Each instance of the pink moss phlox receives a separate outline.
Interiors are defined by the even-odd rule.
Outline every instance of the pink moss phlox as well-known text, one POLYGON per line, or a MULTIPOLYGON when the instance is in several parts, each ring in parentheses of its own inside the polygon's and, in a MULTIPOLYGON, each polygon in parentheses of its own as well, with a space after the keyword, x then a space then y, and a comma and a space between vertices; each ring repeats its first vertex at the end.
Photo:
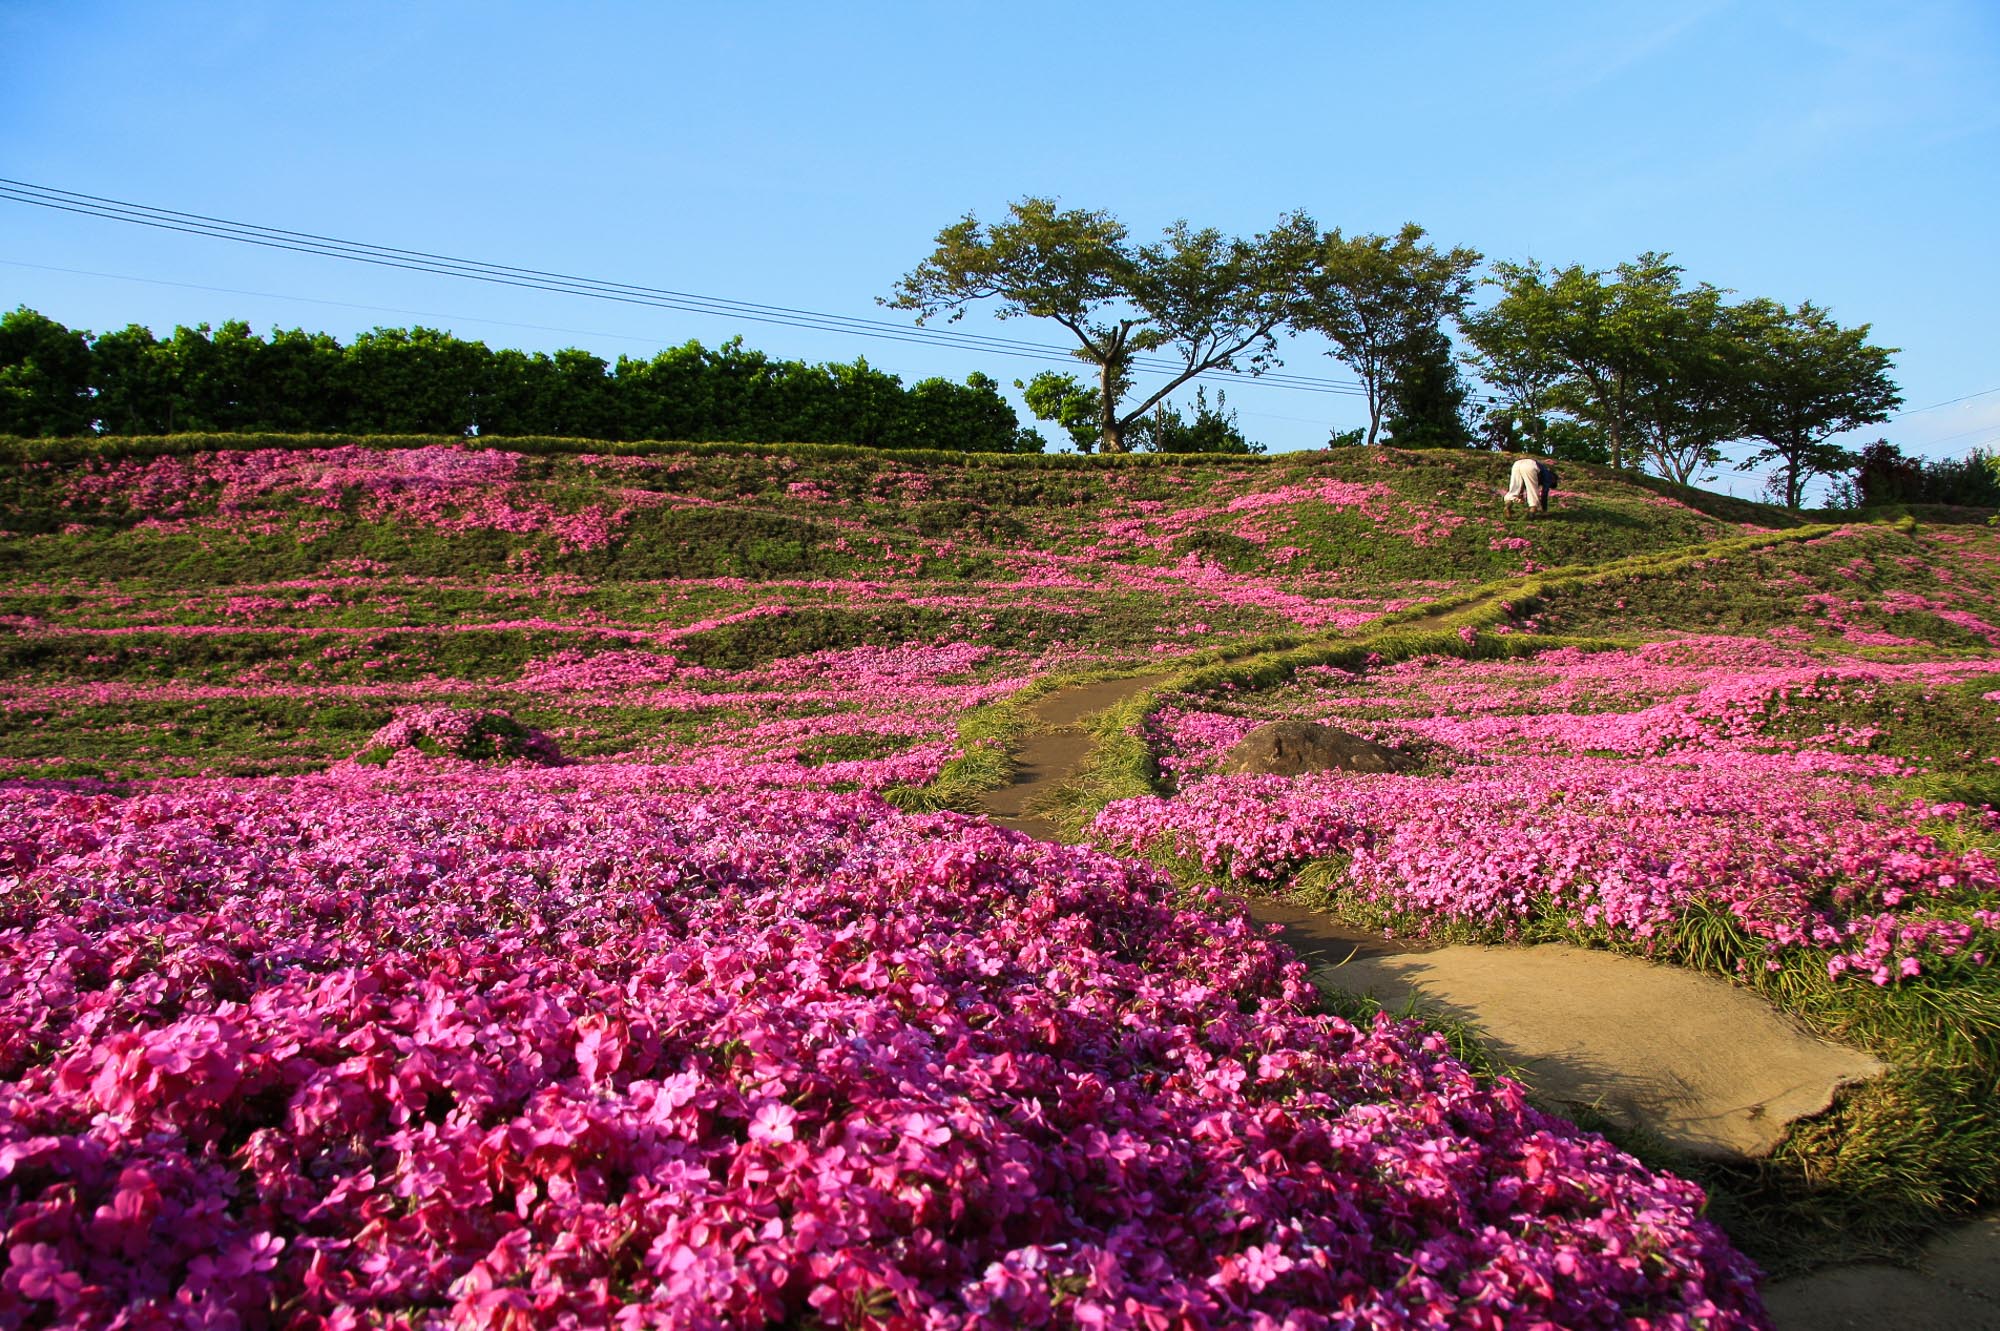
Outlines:
POLYGON ((0 1167, 12 1244, 0 1304, 15 1321, 85 1328, 154 1325, 354 1327, 420 1310, 426 1322, 473 1327, 836 1324, 862 1307, 880 1324, 930 1328, 1399 1327, 1506 1324, 1763 1326, 1750 1267, 1701 1216, 1701 1192, 1529 1107, 1512 1082, 1481 1083, 1434 1036, 1386 1019, 1367 1029, 1319 1013, 1303 969, 1239 915, 1180 910, 1150 871, 1089 850, 1041 845, 954 814, 904 818, 869 796, 644 795, 489 773, 381 788, 348 780, 188 787, 128 799, 12 791, 0 806, 0 1114, 0 1167))

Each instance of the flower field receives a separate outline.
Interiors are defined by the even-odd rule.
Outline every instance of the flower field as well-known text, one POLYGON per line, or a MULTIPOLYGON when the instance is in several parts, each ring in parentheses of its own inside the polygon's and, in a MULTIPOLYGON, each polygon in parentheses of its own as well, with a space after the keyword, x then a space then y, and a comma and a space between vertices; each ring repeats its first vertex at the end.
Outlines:
POLYGON ((1986 985, 2000 932, 1995 828, 1981 806, 1997 748, 1990 533, 1857 528, 1707 557, 1707 595, 1644 561, 1765 529, 1771 511, 1579 472, 1547 520, 1503 513, 1499 459, 1387 452, 1228 460, 933 459, 835 449, 663 448, 646 452, 144 441, 124 452, 19 444, 0 472, 0 1326, 1256 1327, 1762 1326, 1753 1267, 1709 1217, 1702 1189, 1533 1107, 1415 1023, 1328 1015, 1299 965, 1227 896, 1145 857, 1268 891, 1318 873, 1340 908, 1402 931, 1584 937, 1635 948, 1718 919, 1751 943, 1745 958, 1876 993, 1986 985), (1058 675, 1177 672, 1303 643, 1357 641, 1414 606, 1553 568, 1613 565, 1631 576, 1551 583, 1457 646, 1288 671, 1280 682, 1174 685, 1143 720, 1153 793, 1094 809, 1096 849, 1039 843, 922 796, 985 741, 974 723, 1058 675), (1261 719, 1323 719, 1413 751, 1422 765, 1397 777, 1220 778, 1218 755, 1261 719), (1580 630, 1629 633, 1622 644, 1534 641, 1580 630))
POLYGON ((699 796, 473 777, 384 787, 301 780, 117 798, 46 793, 10 800, 0 832, 9 881, 0 1055, 9 1084, 0 1138, 10 1250, 0 1316, 107 1327, 133 1306, 191 1324, 355 1325, 402 1312, 459 1326, 574 1323, 1191 1326, 1499 1324, 1522 1317, 1613 1327, 1635 1309, 1714 1326, 1754 1323, 1749 1268, 1698 1215, 1699 1193, 1526 1106, 1511 1086, 1483 1086, 1419 1031, 1316 1016, 1300 969, 1243 923, 1174 908, 1159 877, 1124 860, 1043 845, 951 815, 903 816, 865 795, 699 796))
POLYGON ((1830 975, 1855 974, 1882 986, 1932 970, 1982 969, 2000 957, 2000 861, 1991 850, 1996 818, 1982 806, 1883 794, 1883 780, 1940 765, 1953 769, 1989 762, 2000 736, 1996 662, 1981 659, 1900 663, 1836 660, 1742 639, 1689 638, 1618 652, 1564 648, 1509 662, 1420 657, 1353 676, 1325 667, 1266 697, 1231 697, 1228 711, 1172 705, 1152 717, 1161 764, 1181 777, 1176 795, 1118 801, 1098 815, 1094 828, 1110 842, 1141 850, 1163 847, 1241 880, 1272 881, 1323 858, 1342 861, 1344 889, 1412 933, 1459 924, 1507 937, 1547 922, 1569 931, 1643 942, 1699 910, 1724 915, 1775 955, 1788 950, 1820 953, 1830 975), (1234 777, 1204 774, 1221 752, 1261 721, 1286 716, 1325 721, 1425 755, 1429 770, 1405 776, 1234 777), (1937 708, 1955 702, 1965 715, 1948 754, 1899 754, 1887 727, 1910 710, 1903 702, 1937 708))

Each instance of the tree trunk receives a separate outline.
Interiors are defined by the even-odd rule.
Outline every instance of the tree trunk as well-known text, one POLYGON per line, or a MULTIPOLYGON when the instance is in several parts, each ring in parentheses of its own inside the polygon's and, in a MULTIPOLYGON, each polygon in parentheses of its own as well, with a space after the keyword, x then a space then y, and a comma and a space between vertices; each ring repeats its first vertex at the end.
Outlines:
POLYGON ((1615 398, 1607 403, 1607 426, 1612 452, 1612 466, 1616 469, 1622 469, 1624 465, 1623 432, 1623 375, 1616 375, 1613 380, 1617 393, 1615 398))
POLYGON ((1116 378, 1112 362, 1107 360, 1100 365, 1100 397, 1099 408, 1100 440, 1099 451, 1103 454, 1122 454, 1126 451, 1124 422, 1118 418, 1114 389, 1116 378))

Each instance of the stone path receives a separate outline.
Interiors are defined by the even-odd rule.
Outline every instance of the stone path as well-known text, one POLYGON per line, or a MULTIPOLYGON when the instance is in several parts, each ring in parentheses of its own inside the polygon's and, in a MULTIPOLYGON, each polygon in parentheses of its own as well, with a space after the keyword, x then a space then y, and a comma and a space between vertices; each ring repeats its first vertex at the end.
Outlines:
POLYGON ((1861 1264, 1832 1268, 1766 1286, 1764 1297, 1778 1331, 2000 1331, 2000 1214, 1991 1214, 1939 1237, 1924 1247, 1917 1270, 1878 1264, 1861 1264))
MULTIPOLYGON (((1543 1101, 1590 1106, 1614 1121, 1637 1125, 1688 1151, 1715 1156, 1754 1156, 1770 1151, 1793 1119, 1824 1110, 1838 1085, 1881 1071, 1869 1055, 1812 1038, 1754 995, 1714 978, 1625 956, 1566 946, 1429 948, 1346 927, 1317 913, 1281 902, 1252 900, 1252 916, 1278 926, 1320 985, 1465 1021, 1522 1074, 1522 1081, 1543 1101)), ((1778 1331, 1928 1331, 1946 1328, 2000 1331, 2000 1215, 1945 1235, 1926 1249, 1919 1271, 1874 1264, 1839 1267, 1773 1285, 1766 1292, 1778 1331)), ((983 800, 993 822, 1053 840, 1060 831, 1033 807, 1085 763, 1095 742, 1079 723, 1163 679, 1151 676, 1097 682, 1045 695, 1031 708, 1037 724, 1015 755, 1016 780, 983 800)))

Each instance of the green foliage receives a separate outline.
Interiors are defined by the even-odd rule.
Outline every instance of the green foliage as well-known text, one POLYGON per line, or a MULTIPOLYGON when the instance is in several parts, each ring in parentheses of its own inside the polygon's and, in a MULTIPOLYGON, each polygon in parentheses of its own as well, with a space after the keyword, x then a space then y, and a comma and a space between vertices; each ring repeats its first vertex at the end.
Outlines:
POLYGON ((1745 470, 1776 462, 1773 490, 1789 509, 1800 508, 1805 484, 1815 475, 1833 475, 1855 464, 1856 455, 1830 442, 1832 435, 1886 420, 1903 399, 1888 375, 1894 349, 1868 344, 1869 324, 1843 330, 1824 309, 1804 301, 1793 310, 1770 300, 1748 302, 1743 308, 1750 379, 1756 389, 1745 398, 1741 435, 1763 445, 1739 466, 1745 470))
POLYGON ((1461 321, 1476 351, 1471 362, 1504 401, 1495 435, 1510 443, 1520 435, 1528 452, 1557 453, 1549 433, 1555 420, 1570 420, 1599 438, 1614 467, 1646 460, 1662 475, 1684 485, 1720 460, 1720 444, 1741 438, 1762 444, 1742 468, 1779 464, 1771 482, 1774 496, 1796 511, 1809 480, 1850 466, 1853 457, 1828 440, 1843 431, 1883 419, 1902 400, 1887 375, 1892 350, 1867 343, 1868 326, 1842 330, 1823 309, 1806 302, 1793 309, 1763 298, 1729 305, 1724 292, 1705 283, 1684 287, 1681 268, 1662 254, 1648 252, 1608 273, 1574 265, 1550 270, 1535 262, 1496 264, 1492 282, 1502 292, 1495 304, 1461 321))
POLYGON ((1296 327, 1324 335, 1335 345, 1332 353, 1352 368, 1361 379, 1370 413, 1365 443, 1375 445, 1385 416, 1402 393, 1401 413, 1412 430, 1423 419, 1431 431, 1445 430, 1439 398, 1449 396, 1448 379, 1440 379, 1436 362, 1442 322, 1462 312, 1473 288, 1471 273, 1482 256, 1466 247, 1442 251, 1423 242, 1424 228, 1409 222, 1393 238, 1371 234, 1344 239, 1336 228, 1319 239, 1317 262, 1301 283, 1292 321, 1296 327))
POLYGON ((1660 342, 1646 371, 1638 376, 1632 387, 1633 427, 1643 457, 1662 477, 1687 486, 1722 460, 1720 445, 1747 431, 1749 405, 1755 390, 1752 338, 1762 322, 1752 311, 1724 304, 1721 292, 1705 283, 1685 291, 1678 286, 1678 268, 1660 264, 1657 286, 1664 304, 1658 313, 1660 342))
POLYGON ((1265 452, 1264 446, 1248 441, 1238 426, 1236 412, 1226 406, 1226 392, 1219 390, 1214 403, 1210 405, 1203 387, 1198 386, 1191 413, 1185 415, 1169 402, 1161 401, 1152 415, 1135 425, 1134 433, 1142 451, 1157 453, 1204 453, 1253 454, 1265 452))
POLYGON ((1904 457, 1900 449, 1883 438, 1851 455, 1855 470, 1843 488, 1836 487, 1836 506, 1852 508, 1921 504, 1985 507, 2000 507, 2000 454, 1975 448, 1962 459, 1929 459, 1904 457))
POLYGON ((439 330, 377 328, 344 347, 324 334, 279 330, 262 340, 241 322, 178 328, 164 341, 138 326, 92 338, 22 309, 0 321, 0 433, 27 436, 129 435, 306 431, 374 436, 557 436, 619 441, 648 439, 825 441, 885 448, 1004 453, 1041 451, 1040 435, 1025 431, 992 378, 975 373, 962 384, 935 377, 909 386, 866 363, 816 365, 771 359, 733 339, 712 350, 694 341, 645 360, 621 357, 615 366, 576 348, 552 354, 497 351, 439 330))
POLYGON ((0 433, 28 436, 74 435, 86 432, 91 418, 89 352, 86 338, 22 306, 0 317, 0 433))
POLYGON ((1467 393, 1448 339, 1441 329, 1434 328, 1411 339, 1393 365, 1384 393, 1387 406, 1384 423, 1389 445, 1405 448, 1463 448, 1474 444, 1474 436, 1465 419, 1467 393))
POLYGON ((1015 387, 1022 391, 1026 405, 1036 418, 1059 426, 1079 453, 1092 453, 1100 441, 1100 421, 1102 417, 1102 395, 1099 389, 1086 386, 1073 375, 1043 370, 1026 382, 1015 380, 1015 387))

